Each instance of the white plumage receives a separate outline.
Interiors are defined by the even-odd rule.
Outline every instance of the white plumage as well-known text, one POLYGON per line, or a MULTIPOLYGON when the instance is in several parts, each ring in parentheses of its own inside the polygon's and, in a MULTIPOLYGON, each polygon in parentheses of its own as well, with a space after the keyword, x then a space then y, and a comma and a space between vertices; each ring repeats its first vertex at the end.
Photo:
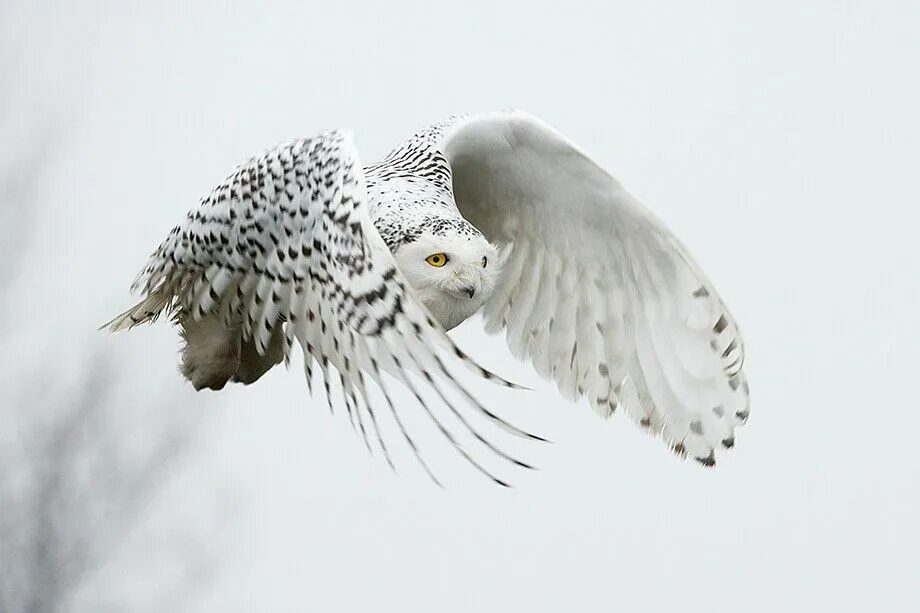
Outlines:
POLYGON ((197 388, 221 388, 229 380, 251 383, 287 356, 295 339, 303 350, 308 382, 317 363, 328 394, 330 377, 337 371, 348 413, 366 436, 371 431, 390 460, 366 386, 366 376, 383 389, 388 412, 425 469, 431 474, 387 394, 383 371, 407 387, 455 449, 481 471, 502 484, 456 437, 418 391, 414 378, 432 387, 453 416, 485 448, 524 467, 476 431, 464 414, 472 409, 510 432, 532 438, 482 406, 450 372, 454 364, 463 364, 485 378, 514 387, 475 364, 443 333, 482 307, 487 331, 505 331, 512 354, 529 361, 570 400, 584 396, 603 417, 622 409, 638 424, 662 436, 675 451, 713 466, 716 449, 734 446, 734 429, 748 418, 750 393, 742 370, 744 348, 737 327, 719 296, 678 240, 611 176, 574 145, 538 119, 516 110, 449 119, 418 132, 376 164, 362 170, 349 136, 337 130, 280 147, 244 164, 202 202, 156 251, 134 285, 144 293, 144 300, 108 324, 111 330, 125 329, 170 311, 187 340, 181 369, 197 388), (464 405, 453 402, 446 388, 458 391, 464 405))

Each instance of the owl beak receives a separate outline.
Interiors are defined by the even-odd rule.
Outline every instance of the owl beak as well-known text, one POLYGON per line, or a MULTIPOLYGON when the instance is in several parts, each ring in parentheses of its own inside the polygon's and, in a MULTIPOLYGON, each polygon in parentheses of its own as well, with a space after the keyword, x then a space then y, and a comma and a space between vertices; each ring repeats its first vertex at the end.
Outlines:
POLYGON ((468 295, 471 298, 473 298, 475 294, 475 288, 471 286, 464 290, 468 295))

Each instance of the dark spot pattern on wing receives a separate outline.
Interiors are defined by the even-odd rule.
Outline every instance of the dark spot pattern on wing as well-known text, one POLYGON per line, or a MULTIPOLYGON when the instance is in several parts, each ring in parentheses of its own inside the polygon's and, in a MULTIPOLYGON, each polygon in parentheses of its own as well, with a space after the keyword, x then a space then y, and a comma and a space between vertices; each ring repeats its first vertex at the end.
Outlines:
MULTIPOLYGON (((545 440, 518 429, 481 405, 451 374, 437 352, 472 369, 477 375, 505 386, 514 386, 479 366, 455 346, 411 294, 389 251, 369 235, 379 231, 390 250, 424 231, 436 233, 479 233, 458 215, 454 217, 435 197, 433 210, 424 215, 412 214, 404 225, 373 225, 368 210, 365 176, 343 132, 333 131, 282 145, 242 164, 172 231, 150 259, 134 286, 148 296, 165 296, 155 313, 165 309, 175 316, 218 317, 226 326, 240 328, 243 341, 251 341, 263 356, 273 336, 280 332, 285 363, 296 340, 302 348, 308 388, 318 367, 330 412, 341 405, 366 448, 373 453, 373 439, 390 466, 394 466, 365 383, 365 373, 378 386, 403 439, 427 474, 439 484, 406 427, 384 383, 381 365, 407 387, 455 450, 475 468, 502 486, 510 485, 473 455, 474 450, 455 436, 411 382, 407 372, 418 372, 477 447, 517 467, 532 467, 506 453, 463 416, 471 409, 509 432, 535 440, 545 440), (462 404, 450 399, 441 387, 446 384, 461 393, 462 404)), ((368 171, 367 185, 381 186, 380 182, 402 181, 416 187, 405 188, 402 206, 439 190, 450 190, 449 169, 442 158, 421 150, 407 149, 391 155, 389 164, 368 171)), ((130 313, 129 323, 140 321, 140 313, 130 313)))

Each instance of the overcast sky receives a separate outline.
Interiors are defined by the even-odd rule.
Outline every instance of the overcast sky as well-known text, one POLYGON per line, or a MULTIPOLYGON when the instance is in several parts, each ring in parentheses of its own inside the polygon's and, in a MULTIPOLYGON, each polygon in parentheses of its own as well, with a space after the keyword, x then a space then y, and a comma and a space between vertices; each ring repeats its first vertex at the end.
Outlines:
MULTIPOLYGON (((917 254, 920 79, 920 4, 913 2, 595 2, 265 2, 62 3, 53 9, 7 0, 0 7, 4 53, 21 67, 1 109, 23 125, 45 125, 59 143, 38 211, 16 211, 16 202, 2 202, 6 224, 31 214, 39 221, 17 288, 18 354, 32 360, 36 346, 57 351, 48 378, 69 376, 86 347, 99 341, 169 392, 213 415, 196 474, 169 491, 164 509, 195 505, 193 491, 218 470, 229 475, 239 512, 222 533, 228 545, 220 577, 195 606, 200 611, 408 610, 429 611, 843 610, 917 610, 920 408, 915 383, 920 356, 920 258, 917 254), (129 304, 128 286, 150 251, 196 201, 240 161, 275 143, 335 126, 353 129, 364 160, 372 161, 417 128, 448 114, 513 106, 535 113, 580 144, 662 217, 694 253, 733 310, 745 336, 753 398, 751 418, 715 471, 678 461, 621 415, 604 424, 586 405, 570 406, 471 320, 453 334, 461 346, 502 373, 539 388, 528 396, 483 388, 480 393, 507 416, 557 441, 550 447, 515 447, 543 470, 518 476, 512 492, 493 487, 426 438, 448 490, 438 490, 402 453, 399 477, 366 452, 343 415, 331 418, 323 403, 308 399, 299 368, 273 372, 253 387, 231 387, 203 402, 175 372, 177 335, 165 324, 102 340, 94 328, 129 304)), ((3 160, 16 156, 12 139, 0 145, 3 160)))

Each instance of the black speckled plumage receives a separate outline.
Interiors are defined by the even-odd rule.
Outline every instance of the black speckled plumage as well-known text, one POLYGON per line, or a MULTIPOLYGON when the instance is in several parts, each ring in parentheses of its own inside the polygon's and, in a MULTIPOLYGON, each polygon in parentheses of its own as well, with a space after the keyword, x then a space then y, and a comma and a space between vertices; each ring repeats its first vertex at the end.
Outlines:
MULTIPOLYGON (((366 179, 349 136, 336 130, 276 147, 242 164, 178 224, 153 254, 133 286, 145 296, 141 302, 107 324, 114 331, 156 319, 164 311, 172 314, 186 341, 182 371, 196 387, 222 388, 228 380, 249 382, 241 357, 249 346, 255 361, 269 361, 255 377, 280 359, 287 361, 295 340, 302 347, 308 384, 318 366, 331 409, 337 404, 329 382, 334 378, 341 384, 343 405, 370 449, 368 434, 375 435, 380 449, 392 465, 365 377, 377 383, 384 402, 412 453, 436 482, 384 386, 382 370, 401 381, 458 453, 497 484, 508 485, 467 451, 415 388, 406 371, 418 372, 455 414, 468 409, 519 435, 536 439, 479 405, 467 391, 464 404, 448 399, 441 386, 464 389, 448 368, 448 363, 463 363, 485 379, 514 386, 477 365, 458 349, 412 295, 389 250, 413 240, 424 229, 434 232, 476 232, 449 204, 449 170, 443 158, 425 165, 423 153, 406 149, 367 169, 366 179), (370 209, 377 211, 373 225, 370 209)), ((487 450, 519 466, 528 466, 502 451, 464 420, 464 429, 487 450)))

